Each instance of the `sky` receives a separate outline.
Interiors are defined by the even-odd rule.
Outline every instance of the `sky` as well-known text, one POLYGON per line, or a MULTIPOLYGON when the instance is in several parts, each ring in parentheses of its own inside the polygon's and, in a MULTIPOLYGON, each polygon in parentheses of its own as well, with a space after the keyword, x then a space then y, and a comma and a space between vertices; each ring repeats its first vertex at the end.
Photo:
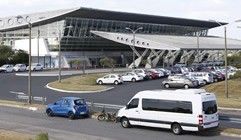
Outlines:
MULTIPOLYGON (((4 17, 41 12, 56 10, 73 8, 84 7, 116 11, 129 12, 146 14, 164 16, 184 18, 192 19, 207 20, 205 21, 212 20, 231 23, 227 25, 227 38, 241 39, 241 28, 237 28, 237 26, 241 26, 241 22, 237 23, 233 21, 241 20, 241 0, 0 0, 0 18, 4 17)), ((217 27, 209 31, 209 35, 219 36, 224 37, 224 27, 217 27)))

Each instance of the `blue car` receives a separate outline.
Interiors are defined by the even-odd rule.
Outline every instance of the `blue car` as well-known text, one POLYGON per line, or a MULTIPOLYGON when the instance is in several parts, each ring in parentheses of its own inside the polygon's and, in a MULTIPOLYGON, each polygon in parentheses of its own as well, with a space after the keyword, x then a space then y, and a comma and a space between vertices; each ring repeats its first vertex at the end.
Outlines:
POLYGON ((76 97, 64 97, 57 100, 57 101, 52 104, 48 104, 46 108, 46 113, 49 117, 56 116, 66 116, 70 119, 74 119, 81 116, 88 117, 89 115, 89 110, 87 105, 83 98, 76 97))

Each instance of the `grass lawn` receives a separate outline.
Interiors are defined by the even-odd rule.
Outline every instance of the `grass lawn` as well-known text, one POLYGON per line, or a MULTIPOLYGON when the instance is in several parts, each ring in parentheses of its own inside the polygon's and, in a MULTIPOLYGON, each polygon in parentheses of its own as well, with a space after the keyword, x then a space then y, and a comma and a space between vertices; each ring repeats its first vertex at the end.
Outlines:
POLYGON ((70 78, 62 79, 60 84, 58 81, 51 82, 49 85, 51 87, 63 90, 76 91, 92 91, 103 90, 109 88, 109 86, 99 85, 96 84, 96 79, 101 77, 105 75, 107 75, 103 73, 101 74, 95 74, 83 75, 75 76, 70 78))
POLYGON ((5 130, 1 130, 0 128, 0 140, 32 140, 36 137, 31 135, 19 133, 11 131, 5 130))
MULTIPOLYGON (((218 104, 221 107, 233 108, 237 108, 241 109, 241 79, 238 79, 234 80, 228 80, 229 90, 229 98, 226 98, 225 91, 225 81, 220 82, 211 84, 204 87, 208 92, 212 92, 216 94, 217 98, 218 104)), ((92 91, 103 90, 109 88, 109 86, 100 85, 96 84, 96 79, 105 75, 106 75, 106 73, 103 73, 99 74, 95 74, 83 75, 75 76, 70 78, 62 79, 60 84, 57 80, 49 84, 49 86, 55 88, 64 90, 75 91, 92 91)))
POLYGON ((225 81, 220 82, 211 84, 204 87, 208 92, 212 92, 215 93, 217 98, 218 104, 221 107, 233 108, 237 108, 241 109, 241 79, 235 79, 233 80, 228 80, 228 98, 226 98, 225 91, 225 81))

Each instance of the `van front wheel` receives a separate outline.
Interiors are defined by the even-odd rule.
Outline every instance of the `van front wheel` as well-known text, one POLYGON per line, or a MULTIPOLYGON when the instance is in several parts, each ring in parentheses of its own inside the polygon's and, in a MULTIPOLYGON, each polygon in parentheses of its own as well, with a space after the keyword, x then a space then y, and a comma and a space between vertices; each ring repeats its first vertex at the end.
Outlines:
POLYGON ((173 124, 171 128, 173 133, 176 135, 180 135, 182 131, 182 129, 180 125, 181 124, 174 123, 176 124, 173 124))
POLYGON ((122 118, 121 120, 121 124, 123 128, 129 128, 131 126, 128 119, 126 118, 122 118))

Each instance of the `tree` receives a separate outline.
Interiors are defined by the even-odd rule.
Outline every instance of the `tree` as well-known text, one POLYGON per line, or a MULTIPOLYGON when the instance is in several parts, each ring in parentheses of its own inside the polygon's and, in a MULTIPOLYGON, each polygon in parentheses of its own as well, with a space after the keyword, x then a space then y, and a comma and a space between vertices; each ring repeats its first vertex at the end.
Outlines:
POLYGON ((231 65, 236 67, 241 68, 241 53, 237 54, 239 55, 228 56, 227 58, 228 62, 228 65, 231 65))
POLYGON ((22 63, 27 65, 28 63, 29 56, 27 52, 23 50, 19 50, 15 51, 15 54, 13 55, 11 60, 9 61, 12 63, 17 64, 18 63, 22 63))
POLYGON ((100 63, 102 63, 102 65, 106 65, 112 68, 112 70, 111 70, 113 73, 115 65, 116 64, 116 60, 115 60, 111 58, 106 57, 101 59, 100 58, 100 63))
POLYGON ((75 60, 72 60, 68 61, 68 62, 70 66, 71 69, 73 65, 75 61, 75 60))
POLYGON ((0 45, 0 55, 1 53, 0 58, 0 65, 7 64, 5 63, 10 63, 10 61, 12 58, 14 54, 14 52, 11 48, 11 47, 3 45, 0 45))
POLYGON ((86 60, 82 60, 78 59, 79 60, 74 60, 73 64, 77 65, 76 66, 76 70, 77 69, 81 67, 81 63, 83 65, 82 70, 83 70, 83 74, 85 74, 86 62, 86 60))

